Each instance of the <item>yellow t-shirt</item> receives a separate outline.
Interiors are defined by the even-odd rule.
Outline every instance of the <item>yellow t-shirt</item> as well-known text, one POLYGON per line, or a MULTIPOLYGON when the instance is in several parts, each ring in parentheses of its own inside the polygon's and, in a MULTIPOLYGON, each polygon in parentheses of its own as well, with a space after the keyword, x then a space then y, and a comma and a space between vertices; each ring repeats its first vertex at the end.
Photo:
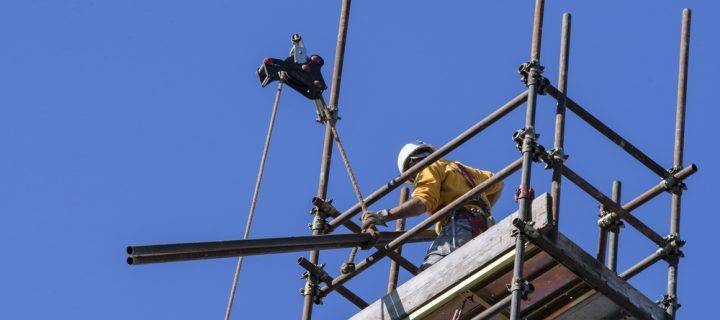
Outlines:
MULTIPOLYGON (((461 196, 471 189, 455 161, 440 159, 422 170, 417 174, 414 180, 414 189, 412 193, 413 198, 419 199, 423 204, 428 213, 433 213, 461 196)), ((482 194, 491 207, 497 202, 500 196, 503 186, 503 182, 498 182, 488 189, 482 194)), ((493 176, 491 172, 473 168, 465 165, 465 167, 472 176, 476 186, 493 176)), ((468 203, 465 207, 482 210, 483 209, 468 203)), ((440 221, 436 227, 437 231, 441 230, 444 221, 440 221)), ((490 212, 485 212, 486 215, 490 215, 490 212)))

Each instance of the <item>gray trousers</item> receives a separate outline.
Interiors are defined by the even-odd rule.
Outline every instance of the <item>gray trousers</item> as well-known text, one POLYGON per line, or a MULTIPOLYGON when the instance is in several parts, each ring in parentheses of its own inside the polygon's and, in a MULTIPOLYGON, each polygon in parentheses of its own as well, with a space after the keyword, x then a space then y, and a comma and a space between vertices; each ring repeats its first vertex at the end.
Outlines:
POLYGON ((472 239, 473 239, 471 221, 465 216, 455 216, 454 213, 446 225, 442 228, 441 232, 433 242, 428 250, 423 263, 420 268, 421 271, 426 269, 472 239))

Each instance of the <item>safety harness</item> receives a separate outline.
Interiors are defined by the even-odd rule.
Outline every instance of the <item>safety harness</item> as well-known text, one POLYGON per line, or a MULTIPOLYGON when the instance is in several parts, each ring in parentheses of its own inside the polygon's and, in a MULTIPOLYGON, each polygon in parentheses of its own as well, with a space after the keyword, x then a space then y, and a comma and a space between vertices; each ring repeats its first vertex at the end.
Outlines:
MULTIPOLYGON (((471 198, 466 204, 474 205, 480 208, 482 212, 478 212, 475 210, 466 208, 469 220, 472 226, 472 233, 473 237, 477 236, 488 229, 492 225, 491 206, 486 196, 482 193, 480 193, 471 198)), ((458 161, 454 161, 455 166, 460 174, 464 177, 466 182, 470 189, 476 188, 476 184, 470 170, 464 165, 458 161)))

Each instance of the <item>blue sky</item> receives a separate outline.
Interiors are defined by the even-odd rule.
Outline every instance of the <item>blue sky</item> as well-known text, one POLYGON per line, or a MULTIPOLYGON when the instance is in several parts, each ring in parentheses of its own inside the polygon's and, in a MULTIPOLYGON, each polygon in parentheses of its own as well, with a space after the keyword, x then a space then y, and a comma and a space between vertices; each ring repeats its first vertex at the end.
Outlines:
MULTIPOLYGON (((0 2, 0 191, 0 236, 5 256, 0 265, 0 314, 7 319, 73 318, 78 319, 219 319, 223 315, 235 258, 130 267, 123 262, 125 245, 233 239, 241 237, 274 90, 260 87, 253 72, 265 56, 282 57, 288 53, 291 33, 302 33, 309 51, 333 60, 340 1, 4 1, 0 2)), ((524 89, 514 70, 529 57, 532 1, 380 2, 355 1, 352 9, 340 103, 342 119, 338 126, 365 195, 396 175, 395 153, 407 141, 419 138, 440 146, 524 89)), ((556 82, 561 13, 574 13, 568 93, 665 167, 671 166, 681 8, 693 8, 685 163, 701 167, 684 198, 682 234, 688 242, 680 269, 680 319, 705 318, 716 281, 709 271, 718 261, 714 237, 713 181, 719 179, 712 121, 720 116, 712 101, 720 51, 717 39, 719 5, 713 1, 551 1, 547 1, 541 58, 549 78, 556 82)), ((314 122, 313 103, 293 91, 285 90, 252 237, 308 235, 310 201, 316 189, 323 128, 314 122)), ((297 291, 302 286, 296 253, 247 258, 238 293, 234 319, 298 318, 303 302, 297 291)), ((568 115, 566 147, 573 168, 609 194, 613 178, 624 181, 624 199, 629 200, 658 182, 658 178, 576 117, 568 115)), ((522 125, 523 111, 516 111, 448 157, 495 171, 519 156, 510 135, 522 125)), ((597 206, 590 197, 565 182, 561 230, 587 250, 595 250, 597 206)), ((383 261, 347 285, 367 300, 374 300, 385 291, 388 263, 383 261)), ((630 227, 621 234, 619 269, 625 269, 656 249, 630 227)), ((328 194, 342 210, 354 203, 351 186, 336 154, 328 194)), ((664 236, 668 232, 669 196, 663 195, 635 213, 664 236)), ((660 263, 631 282, 655 300, 665 292, 666 263, 660 263)), ((537 117, 541 143, 551 146, 554 105, 552 98, 541 97, 537 117)), ((357 309, 334 294, 314 312, 319 320, 351 316, 357 309)), ((515 209, 512 194, 519 177, 514 174, 494 211, 500 219, 515 209)), ((348 251, 336 249, 320 255, 332 275, 348 251)), ((537 168, 532 182, 537 193, 549 190, 549 172, 537 168)), ((406 250, 409 259, 420 263, 426 244, 416 244, 406 250)), ((380 210, 397 202, 397 192, 372 207, 380 210)), ((328 82, 332 71, 329 62, 323 70, 328 82)))

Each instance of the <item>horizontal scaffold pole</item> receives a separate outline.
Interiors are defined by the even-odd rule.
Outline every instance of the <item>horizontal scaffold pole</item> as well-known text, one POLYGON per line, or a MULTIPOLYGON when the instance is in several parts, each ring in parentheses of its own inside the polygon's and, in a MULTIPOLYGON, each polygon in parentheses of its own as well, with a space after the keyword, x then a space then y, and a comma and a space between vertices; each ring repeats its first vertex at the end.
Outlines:
POLYGON ((573 100, 566 96, 559 90, 549 83, 545 89, 547 93, 559 101, 564 101, 566 108, 570 110, 594 128, 643 164, 663 179, 671 174, 655 161, 624 138, 619 134, 606 125, 577 103, 573 100))
MULTIPOLYGON (((153 263, 208 259, 293 252, 299 252, 317 249, 321 250, 356 247, 372 240, 370 234, 342 234, 256 239, 219 241, 139 246, 127 246, 128 257, 126 262, 131 265, 153 263)), ((436 234, 428 229, 414 235, 408 242, 420 242, 429 241, 435 238, 436 234)), ((382 232, 378 244, 386 244, 404 235, 406 232, 382 232)))

